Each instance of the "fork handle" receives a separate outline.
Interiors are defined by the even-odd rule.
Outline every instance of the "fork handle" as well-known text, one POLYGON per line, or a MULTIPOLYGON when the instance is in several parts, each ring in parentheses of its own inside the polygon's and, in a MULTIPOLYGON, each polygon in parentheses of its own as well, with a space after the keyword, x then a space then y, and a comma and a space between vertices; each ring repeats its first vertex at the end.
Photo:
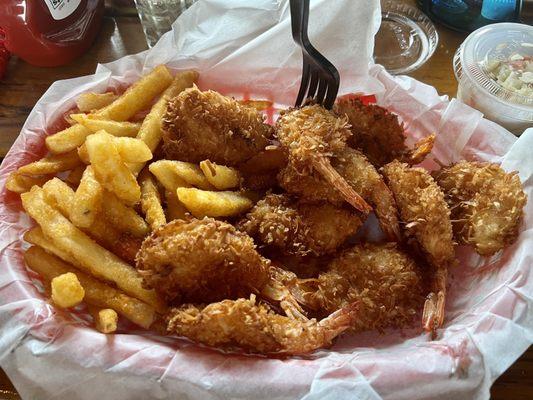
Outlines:
POLYGON ((309 10, 310 6, 309 4, 309 0, 290 0, 291 23, 293 39, 302 47, 310 44, 308 36, 308 30, 309 10))

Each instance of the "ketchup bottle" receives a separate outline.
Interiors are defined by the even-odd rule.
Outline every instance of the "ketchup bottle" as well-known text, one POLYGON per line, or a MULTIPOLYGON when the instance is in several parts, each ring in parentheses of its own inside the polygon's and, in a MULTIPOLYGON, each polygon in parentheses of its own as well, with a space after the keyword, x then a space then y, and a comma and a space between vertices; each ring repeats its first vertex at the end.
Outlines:
POLYGON ((29 63, 37 66, 50 67, 66 64, 82 54, 88 49, 94 40, 100 27, 104 9, 104 0, 1 0, 0 13, 0 36, 3 30, 3 41, 6 49, 29 63))

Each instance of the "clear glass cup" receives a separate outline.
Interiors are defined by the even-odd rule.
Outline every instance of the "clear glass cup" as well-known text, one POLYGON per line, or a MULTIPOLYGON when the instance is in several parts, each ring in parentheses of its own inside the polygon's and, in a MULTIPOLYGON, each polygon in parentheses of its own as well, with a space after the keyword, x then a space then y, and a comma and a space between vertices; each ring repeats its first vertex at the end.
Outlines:
POLYGON ((189 7, 197 0, 135 0, 136 6, 146 38, 149 47, 153 47, 162 35, 171 29, 172 23, 189 7))

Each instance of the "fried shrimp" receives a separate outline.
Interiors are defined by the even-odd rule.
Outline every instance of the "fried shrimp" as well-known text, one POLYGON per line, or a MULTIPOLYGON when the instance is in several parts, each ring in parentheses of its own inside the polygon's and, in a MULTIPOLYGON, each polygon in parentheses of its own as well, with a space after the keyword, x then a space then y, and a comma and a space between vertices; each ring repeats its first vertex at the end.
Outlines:
POLYGON ((414 261, 394 245, 393 243, 379 245, 371 244, 358 245, 343 252, 330 263, 326 272, 321 273, 318 278, 294 281, 291 289, 298 300, 304 305, 317 312, 329 314, 355 301, 359 304, 358 318, 353 320, 352 329, 359 331, 373 329, 383 329, 387 327, 400 327, 412 322, 423 300, 420 272, 414 261))
POLYGON ((454 261, 454 246, 450 216, 450 211, 444 199, 444 195, 435 181, 425 169, 412 167, 394 160, 382 169, 399 207, 401 220, 405 225, 405 233, 408 238, 416 241, 426 257, 432 269, 432 291, 428 296, 424 308, 423 322, 425 329, 435 334, 435 330, 442 325, 444 317, 444 310, 448 268, 454 261))
POLYGON ((237 230, 230 224, 210 218, 203 219, 175 220, 155 230, 143 243, 136 257, 136 266, 142 275, 147 286, 154 289, 173 305, 185 302, 210 302, 230 298, 246 297, 261 290, 269 280, 269 261, 259 255, 252 240, 248 235, 237 230))
POLYGON ((245 218, 238 223, 237 227, 264 244, 278 249, 287 254, 304 256, 309 255, 319 256, 333 252, 345 242, 347 238, 355 234, 363 222, 355 213, 339 208, 327 203, 317 204, 307 204, 294 201, 287 195, 269 194, 255 205, 245 218))
POLYGON ((323 178, 330 185, 333 190, 337 190, 344 199, 359 211, 367 213, 371 211, 371 207, 360 196, 331 165, 331 158, 336 153, 346 148, 346 142, 351 135, 346 120, 337 117, 331 112, 318 105, 310 105, 297 109, 288 110, 281 115, 276 124, 276 135, 280 142, 288 150, 288 161, 289 167, 295 170, 300 175, 311 175, 316 173, 323 178))
POLYGON ((444 192, 452 213, 452 219, 455 239, 460 243, 472 245, 480 255, 489 256, 499 251, 514 242, 518 235, 518 229, 523 216, 523 209, 527 201, 527 197, 524 192, 519 178, 516 172, 507 173, 497 164, 463 161, 454 165, 444 168, 435 174, 435 179, 444 192))
POLYGON ((348 142, 351 147, 361 150, 368 158, 373 165, 380 167, 396 159, 411 165, 419 164, 431 152, 436 135, 431 135, 421 140, 410 149, 405 144, 406 138, 403 125, 399 123, 397 116, 384 108, 377 105, 365 105, 358 99, 339 99, 334 107, 334 112, 340 116, 346 116, 351 127, 352 135, 348 142))
MULTIPOLYGON (((381 227, 389 241, 401 241, 401 236, 398 218, 398 210, 393 195, 376 169, 361 152, 347 147, 337 152, 331 159, 331 164, 345 180, 362 198, 373 206, 381 227)), ((340 206, 344 200, 336 190, 332 190, 325 180, 317 174, 301 174, 295 169, 290 166, 281 171, 278 177, 281 186, 290 192, 298 196, 304 201, 309 201, 313 202, 324 201, 340 206)))
POLYGON ((304 312, 288 291, 278 279, 279 273, 270 265, 270 261, 261 256, 256 250, 253 240, 246 234, 237 230, 233 225, 210 218, 196 219, 192 218, 188 220, 175 220, 155 230, 143 243, 136 257, 136 265, 142 276, 147 287, 155 289, 159 293, 171 304, 211 302, 248 296, 255 293, 259 294, 266 300, 279 304, 286 314, 294 318, 305 318, 304 312))
POLYGON ((352 304, 345 307, 319 322, 314 319, 303 321, 296 320, 274 313, 265 303, 257 303, 254 295, 248 299, 226 300, 205 306, 185 305, 171 310, 167 316, 168 332, 187 337, 192 340, 214 347, 225 347, 238 346, 248 351, 266 354, 302 354, 311 352, 317 349, 330 346, 333 339, 344 331, 348 329, 357 311, 357 305, 352 304))
POLYGON ((235 166, 249 159, 265 149, 273 132, 273 128, 263 122, 264 118, 260 112, 237 101, 213 91, 201 91, 196 87, 185 90, 175 98, 169 101, 168 108, 163 120, 163 151, 166 157, 196 163, 208 159, 214 162, 229 166, 235 166))

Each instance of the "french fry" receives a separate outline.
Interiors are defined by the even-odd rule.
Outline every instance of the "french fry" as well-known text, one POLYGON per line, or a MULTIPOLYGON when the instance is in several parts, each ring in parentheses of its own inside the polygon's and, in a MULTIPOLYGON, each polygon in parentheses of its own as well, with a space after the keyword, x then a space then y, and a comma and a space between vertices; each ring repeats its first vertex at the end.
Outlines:
POLYGON ((140 163, 145 162, 152 159, 152 153, 148 147, 144 142, 140 140, 135 138, 125 137, 114 137, 114 142, 122 159, 126 163, 140 163))
POLYGON ((125 205, 116 197, 114 193, 107 191, 103 191, 103 200, 104 206, 102 211, 107 221, 119 231, 126 232, 138 237, 143 237, 147 235, 150 230, 148 225, 141 216, 140 217, 134 209, 125 205))
POLYGON ((23 206, 26 211, 41 227, 45 235, 50 238, 57 247, 71 255, 80 267, 95 276, 115 283, 117 287, 129 294, 144 301, 160 310, 164 310, 164 304, 158 296, 155 291, 144 289, 142 285, 142 278, 135 269, 123 261, 114 254, 99 245, 74 225, 58 211, 47 203, 42 189, 35 187, 29 192, 23 193, 21 197, 23 206))
POLYGON ((163 181, 167 181, 176 183, 181 187, 194 186, 206 190, 215 189, 209 182, 198 165, 191 163, 181 161, 167 160, 159 160, 149 165, 150 170, 168 190, 176 189, 176 186, 171 186, 167 187, 163 181))
POLYGON ((210 191, 206 191, 194 188, 178 188, 177 191, 178 198, 193 215, 200 218, 205 216, 214 217, 226 217, 238 215, 246 211, 251 208, 253 204, 251 200, 237 192, 224 191, 218 192, 210 191))
POLYGON ((179 200, 177 195, 175 191, 165 190, 166 210, 167 221, 172 221, 176 219, 184 219, 188 216, 188 211, 186 207, 179 200))
POLYGON ((144 169, 139 176, 139 181, 141 189, 141 207, 146 219, 152 230, 154 230, 160 226, 166 224, 166 217, 161 202, 160 194, 154 179, 148 170, 144 169))
POLYGON ((81 303, 85 295, 85 292, 76 275, 72 272, 67 272, 55 277, 51 281, 51 296, 54 303, 60 307, 65 308, 73 307, 81 303))
POLYGON ((156 316, 154 308, 149 305, 118 290, 104 283, 81 271, 76 270, 74 267, 54 256, 47 253, 39 247, 31 247, 26 252, 24 257, 27 264, 32 270, 40 274, 46 281, 50 281, 55 277, 68 272, 74 272, 78 278, 85 291, 85 302, 94 306, 102 308, 109 308, 113 309, 126 318, 140 326, 146 328, 150 327, 156 316))
POLYGON ((119 96, 111 92, 101 93, 88 92, 82 94, 77 98, 76 102, 78 109, 82 112, 90 112, 104 107, 110 104, 119 96))
POLYGON ((90 164, 90 160, 89 155, 87 149, 86 143, 83 143, 77 150, 79 158, 84 164, 88 165, 90 164))
POLYGON ((31 244, 38 246, 42 248, 48 253, 58 257, 64 261, 71 264, 76 265, 75 259, 66 252, 62 250, 55 246, 51 240, 45 236, 40 226, 37 226, 25 232, 23 237, 25 241, 31 244))
MULTIPOLYGON (((47 203, 52 205, 68 218, 71 219, 71 211, 74 200, 75 192, 64 182, 57 178, 53 178, 44 185, 43 188, 47 203)), ((105 247, 114 251, 118 244, 122 239, 122 234, 112 226, 106 223, 104 219, 100 218, 96 218, 93 224, 87 228, 81 229, 105 247)))
POLYGON ((74 200, 71 206, 70 217, 71 220, 76 226, 86 228, 92 225, 98 213, 101 208, 103 195, 103 188, 97 180, 91 166, 87 166, 74 196, 74 200))
POLYGON ((55 154, 60 154, 70 152, 74 150, 79 146, 83 144, 87 136, 93 132, 80 124, 75 124, 61 131, 46 137, 45 144, 49 151, 55 154))
POLYGON ((41 186, 51 178, 50 176, 27 176, 21 175, 16 172, 12 172, 8 178, 5 185, 7 189, 13 192, 18 193, 23 193, 29 191, 34 185, 41 186))
POLYGON ((86 168, 86 165, 82 164, 84 165, 80 165, 69 172, 65 179, 65 181, 73 187, 77 187, 79 184, 86 168))
POLYGON ((98 180, 104 188, 116 194, 119 199, 128 205, 135 205, 140 199, 140 188, 135 177, 124 163, 112 138, 114 137, 102 131, 88 136, 86 143, 88 155, 95 174, 98 180))
POLYGON ((116 311, 112 309, 108 308, 104 309, 100 309, 90 305, 89 304, 88 309, 93 318, 95 324, 95 328, 102 333, 106 334, 115 332, 117 330, 118 316, 116 311))
POLYGON ((171 83, 173 78, 166 66, 160 65, 152 70, 150 73, 144 76, 127 89, 123 94, 110 104, 93 114, 98 118, 103 119, 108 119, 118 121, 124 121, 128 120, 138 112, 149 107, 154 98, 164 91, 171 83))
POLYGON ((70 170, 78 166, 81 162, 76 150, 67 153, 48 156, 19 168, 17 172, 22 175, 38 175, 55 174, 61 172, 70 170))
POLYGON ((157 179, 166 190, 173 192, 179 187, 190 187, 190 185, 173 170, 172 166, 173 161, 169 160, 161 160, 154 162, 149 165, 149 170, 157 179))
POLYGON ((239 102, 244 105, 251 107, 257 110, 258 111, 263 111, 273 106, 273 102, 266 100, 254 100, 251 99, 247 100, 240 100, 239 102))
POLYGON ((219 190, 225 190, 235 188, 239 186, 240 182, 240 175, 238 171, 233 168, 220 165, 214 163, 209 160, 204 161, 200 162, 200 168, 210 184, 219 190))
POLYGON ((161 140, 161 121, 166 110, 166 106, 169 99, 175 97, 180 93, 187 88, 192 87, 198 78, 199 74, 195 71, 186 71, 177 74, 170 85, 165 91, 159 100, 154 105, 144 120, 137 136, 137 138, 143 140, 148 146, 153 153, 161 140))
POLYGON ((86 114, 71 114, 70 117, 80 124, 94 133, 103 130, 114 136, 121 137, 136 137, 142 124, 132 122, 118 121, 98 119, 86 114))

